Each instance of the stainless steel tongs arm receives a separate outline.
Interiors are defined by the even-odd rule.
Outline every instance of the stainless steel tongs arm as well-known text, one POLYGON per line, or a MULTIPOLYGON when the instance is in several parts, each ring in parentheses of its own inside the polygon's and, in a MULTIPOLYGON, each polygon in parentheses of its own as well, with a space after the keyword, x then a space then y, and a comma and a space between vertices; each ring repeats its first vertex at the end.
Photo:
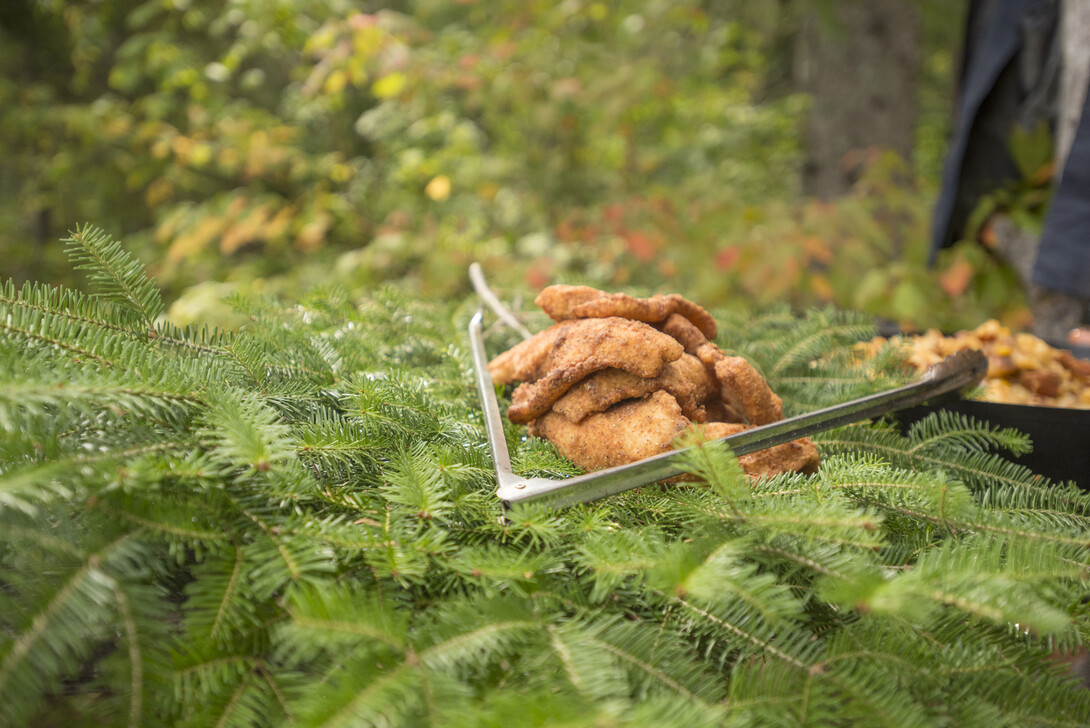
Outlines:
MULTIPOLYGON (((498 485, 497 496, 506 503, 539 503, 558 508, 599 499, 681 474, 685 471, 678 464, 688 449, 674 450, 636 462, 562 480, 521 477, 513 472, 494 385, 487 367, 488 361, 481 333, 483 311, 478 310, 469 324, 469 335, 476 372, 476 379, 497 474, 498 485)), ((980 382, 987 370, 987 359, 981 352, 971 350, 957 353, 928 369, 916 382, 888 391, 867 396, 838 405, 785 419, 712 441, 708 444, 725 443, 737 455, 743 455, 817 433, 916 405, 943 395, 967 390, 980 382)))

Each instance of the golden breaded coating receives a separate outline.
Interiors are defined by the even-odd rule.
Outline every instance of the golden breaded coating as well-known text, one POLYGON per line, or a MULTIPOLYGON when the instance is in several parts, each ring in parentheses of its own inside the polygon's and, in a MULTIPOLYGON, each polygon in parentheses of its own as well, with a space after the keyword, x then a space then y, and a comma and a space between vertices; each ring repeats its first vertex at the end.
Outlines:
MULTIPOLYGON (((684 354, 677 360, 666 364, 658 377, 643 379, 621 369, 604 369, 589 376, 571 388, 551 406, 553 410, 563 415, 573 422, 580 422, 588 415, 603 411, 622 400, 642 397, 661 389, 674 396, 680 407, 683 415, 695 422, 705 422, 706 416, 703 404, 716 385, 708 378, 705 367, 695 356, 684 354)), ((515 402, 519 400, 519 390, 515 390, 515 402)))
MULTIPOLYGON (((574 423, 553 409, 532 423, 530 429, 532 435, 548 439, 570 460, 584 469, 592 471, 634 462, 673 449, 676 438, 693 424, 682 414, 677 401, 665 391, 659 390, 644 398, 625 400, 600 413, 589 414, 581 423, 574 423)), ((766 477, 789 471, 815 473, 821 461, 816 448, 808 437, 739 457, 739 463, 748 476, 755 478, 766 477)), ((737 423, 710 423, 699 426, 708 441, 747 430, 752 426, 737 423)))
POLYGON ((497 356, 489 363, 488 368, 494 382, 501 384, 517 381, 533 382, 539 380, 554 369, 576 365, 584 359, 595 358, 619 363, 606 363, 588 371, 614 366, 644 377, 657 376, 665 362, 677 360, 683 352, 682 347, 670 337, 641 322, 617 318, 601 319, 578 319, 555 324, 497 356))
POLYGON ((783 418, 781 398, 774 394, 758 371, 743 357, 728 356, 716 345, 708 341, 696 327, 679 315, 673 314, 662 324, 661 330, 679 341, 688 353, 696 355, 714 374, 720 386, 720 395, 727 413, 727 419, 734 419, 756 425, 767 424, 783 418))
POLYGON ((597 470, 637 461, 670 450, 673 440, 690 425, 673 396, 660 390, 644 398, 623 401, 602 412, 589 415, 580 424, 573 423, 561 414, 551 411, 534 421, 530 429, 532 435, 548 439, 570 460, 586 470, 597 470))
POLYGON ((591 373, 608 368, 622 369, 642 378, 658 377, 667 362, 677 360, 684 353, 679 343, 644 323, 612 317, 601 319, 578 319, 558 324, 542 333, 562 327, 560 333, 547 333, 552 347, 543 351, 532 338, 493 360, 490 371, 512 371, 516 378, 528 382, 519 387, 520 395, 507 412, 511 422, 526 423, 543 413, 572 386, 591 373), (530 356, 518 356, 516 351, 525 344, 530 356), (515 358, 505 358, 514 351, 515 358))
MULTIPOLYGON (((631 463, 672 450, 678 435, 695 426, 708 439, 715 439, 782 419, 782 403, 756 369, 742 357, 728 356, 711 340, 716 334, 716 322, 704 309, 674 293, 639 299, 621 293, 611 294, 589 287, 556 285, 544 289, 535 301, 558 323, 491 360, 488 367, 494 383, 522 382, 514 391, 508 417, 512 423, 529 424, 531 434, 548 439, 571 461, 589 471, 631 463)), ((739 457, 740 466, 750 477, 760 478, 786 471, 815 472, 821 459, 811 440, 804 438, 739 457)), ((679 482, 693 477, 683 475, 662 482, 679 482)))
POLYGON ((719 351, 718 347, 709 341, 707 337, 691 322, 679 314, 671 314, 657 327, 662 331, 675 339, 682 344, 686 352, 698 357, 707 365, 712 366, 714 362, 715 352, 719 351))
POLYGON ((719 347, 707 339, 689 320, 678 314, 672 314, 659 326, 662 331, 679 341, 683 346, 686 353, 696 356, 705 365, 709 377, 714 383, 714 390, 719 396, 709 398, 706 407, 709 421, 736 422, 748 422, 744 401, 733 388, 723 387, 716 374, 716 365, 725 355, 719 347))
MULTIPOLYGON (((820 456, 815 445, 809 437, 795 440, 738 457, 739 463, 746 474, 752 478, 770 477, 785 472, 800 472, 810 474, 817 472, 820 465, 820 456)), ((735 423, 709 423, 701 428, 706 440, 713 440, 747 430, 751 426, 735 423)))
POLYGON ((498 355, 489 362, 488 369, 494 384, 505 384, 518 381, 531 381, 540 377, 539 370, 547 364, 558 340, 565 336, 570 326, 562 323, 549 327, 498 355))
POLYGON ((741 357, 724 355, 715 362, 714 371, 723 391, 733 392, 740 400, 748 422, 753 425, 763 425, 783 419, 782 399, 771 390, 766 381, 748 361, 741 357))
POLYGON ((651 323, 659 323, 675 312, 690 321, 710 340, 717 336, 717 325, 713 317, 702 307, 676 294, 662 294, 643 299, 633 297, 623 293, 608 293, 585 286, 552 285, 546 288, 536 298, 535 303, 557 322, 577 318, 588 318, 619 317, 651 323))
POLYGON ((555 321, 563 321, 578 318, 571 310, 576 306, 600 298, 607 294, 600 290, 587 286, 556 284, 544 288, 535 299, 535 304, 555 321))

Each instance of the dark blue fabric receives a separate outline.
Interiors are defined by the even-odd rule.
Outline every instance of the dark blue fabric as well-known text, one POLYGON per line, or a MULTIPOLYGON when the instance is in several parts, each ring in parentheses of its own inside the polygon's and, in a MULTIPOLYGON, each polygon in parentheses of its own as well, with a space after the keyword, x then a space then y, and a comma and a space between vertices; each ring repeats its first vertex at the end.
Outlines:
MULTIPOLYGON (((967 183, 963 174, 966 157, 971 144, 988 156, 1006 155, 1004 149, 995 146, 1005 144, 1005 140, 995 139, 993 134, 983 134, 978 112, 993 90, 1001 74, 1009 65, 1021 46, 1021 22, 1045 5, 1048 0, 994 0, 973 3, 967 25, 963 63, 955 115, 955 127, 943 169, 941 192, 934 211, 932 230, 932 262, 940 249, 947 247, 959 239, 968 216, 963 203, 958 211, 959 193, 967 183)), ((1013 164, 1005 165, 998 159, 1000 170, 990 173, 997 176, 1003 174, 1002 167, 1008 167, 1007 174, 1014 174, 1013 164)), ((1001 184, 1001 178, 984 182, 1001 184)))
POLYGON ((1063 292, 1078 298, 1090 299, 1090 111, 1090 93, 1088 93, 1088 103, 1084 104, 1083 113, 1042 231, 1041 243, 1033 275, 1034 282, 1049 289, 1063 292))
MULTIPOLYGON (((1018 177, 1009 153, 1007 137, 1012 125, 1024 120, 1025 100, 1042 89, 1028 88, 1017 62, 1027 32, 1058 20, 1057 0, 972 0, 966 30, 965 55, 961 69, 954 131, 943 170, 942 188, 934 211, 931 252, 932 264, 940 250, 951 245, 962 236, 969 213, 981 196, 1018 177)), ((1076 136, 1055 190, 1042 233, 1033 279, 1040 286, 1090 301, 1090 96, 1088 92, 1076 136)))

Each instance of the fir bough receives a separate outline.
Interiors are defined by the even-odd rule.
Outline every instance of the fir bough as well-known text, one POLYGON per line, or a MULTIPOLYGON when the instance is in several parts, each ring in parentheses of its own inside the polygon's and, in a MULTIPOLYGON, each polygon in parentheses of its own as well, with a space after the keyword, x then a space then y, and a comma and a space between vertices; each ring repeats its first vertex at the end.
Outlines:
MULTIPOLYGON (((470 307, 420 303, 396 287, 372 292, 358 302, 331 288, 290 307, 270 300, 237 300, 252 322, 237 335, 174 328, 160 321, 161 303, 139 265, 99 231, 84 228, 72 236, 73 259, 89 271, 94 295, 36 285, 0 287, 0 722, 6 725, 360 725, 969 726, 1084 725, 1090 717, 1090 698, 1051 657, 1085 641, 1090 499, 1075 487, 1043 481, 997 454, 1026 448, 1024 436, 961 417, 934 416, 904 433, 885 423, 853 425, 819 438, 825 461, 819 474, 748 482, 729 453, 707 448, 689 458, 698 483, 646 488, 561 512, 519 507, 505 513, 493 495, 494 481, 463 334, 470 307)), ((777 310, 750 321, 725 319, 721 345, 751 357, 797 412, 898 383, 891 358, 859 363, 849 345, 871 333, 865 320, 828 310, 799 317, 777 310)), ((552 448, 512 426, 507 434, 517 469, 560 477, 574 471, 552 448)))

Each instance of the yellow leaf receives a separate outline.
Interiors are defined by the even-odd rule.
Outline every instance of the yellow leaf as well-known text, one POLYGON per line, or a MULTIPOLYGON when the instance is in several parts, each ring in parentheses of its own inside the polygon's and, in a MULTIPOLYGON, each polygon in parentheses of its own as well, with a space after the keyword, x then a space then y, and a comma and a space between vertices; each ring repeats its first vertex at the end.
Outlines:
POLYGON ((323 87, 326 93, 332 95, 337 95, 343 91, 347 84, 348 78, 346 72, 342 70, 335 70, 329 74, 325 80, 323 87))
POLYGON ((157 139, 152 145, 150 151, 151 156, 155 159, 162 159, 168 156, 171 151, 171 143, 165 139, 157 139))
POLYGON ((445 175, 438 175, 429 182, 425 188, 425 193, 427 197, 435 201, 440 202, 444 201, 449 198, 451 191, 451 180, 445 175))
POLYGON ((372 92, 377 98, 384 99, 389 99, 398 96, 405 88, 407 84, 407 78, 403 73, 397 72, 393 72, 376 81, 372 86, 372 92))
POLYGON ((296 248, 305 252, 312 252, 320 248, 332 223, 332 219, 326 213, 322 213, 302 227, 297 235, 295 242, 296 248))
POLYGON ((189 160, 192 165, 198 168, 203 166, 212 160, 213 152, 211 145, 204 143, 197 143, 192 148, 189 160))
POLYGON ((345 163, 340 163, 333 165, 330 174, 330 178, 335 182, 342 183, 351 180, 355 174, 355 169, 352 165, 345 163))
POLYGON ((178 262, 203 249, 217 235, 221 232, 227 221, 221 218, 209 217, 204 219, 184 234, 174 239, 170 245, 167 256, 171 262, 178 262))
POLYGON ((145 193, 145 199, 148 206, 154 208, 169 200, 174 195, 174 186, 170 179, 164 177, 160 177, 153 181, 148 187, 145 193))
POLYGON ((297 210, 292 206, 287 206, 280 209, 269 222, 266 227, 265 233, 267 240, 274 241, 284 236, 287 232, 289 227, 295 216, 297 210))

